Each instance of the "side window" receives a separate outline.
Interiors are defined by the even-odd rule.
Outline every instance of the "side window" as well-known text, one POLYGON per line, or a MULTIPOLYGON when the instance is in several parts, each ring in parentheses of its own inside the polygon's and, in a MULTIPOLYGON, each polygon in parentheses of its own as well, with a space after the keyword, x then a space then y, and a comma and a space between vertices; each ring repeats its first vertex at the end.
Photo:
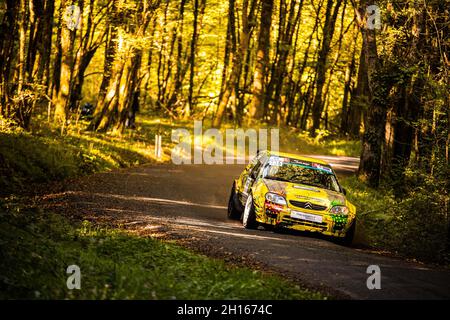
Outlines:
MULTIPOLYGON (((242 192, 243 194, 247 194, 248 189, 254 181, 255 180, 250 178, 254 170, 259 170, 259 169, 261 165, 261 161, 260 160, 267 158, 266 154, 263 152, 261 152, 251 160, 251 161, 247 166, 240 176, 239 180, 242 187, 242 192)), ((257 172, 259 171, 254 171, 257 172)))
POLYGON ((245 168, 245 171, 250 172, 257 162, 257 156, 255 157, 249 162, 245 168))
POLYGON ((243 190, 242 194, 247 195, 248 191, 258 178, 259 172, 262 166, 266 159, 265 154, 258 154, 258 156, 254 158, 248 167, 247 166, 246 172, 242 179, 243 190))
POLYGON ((250 173, 253 169, 258 163, 260 159, 264 156, 264 153, 260 153, 254 157, 249 163, 246 167, 246 171, 250 173))
POLYGON ((256 176, 258 172, 258 171, 261 167, 261 163, 259 160, 256 165, 255 165, 251 171, 252 172, 249 174, 254 175, 256 176))
POLYGON ((260 170, 263 166, 267 159, 268 158, 264 155, 266 154, 262 154, 259 158, 258 156, 258 160, 256 164, 251 171, 252 173, 254 172, 256 176, 259 176, 260 174, 260 170))

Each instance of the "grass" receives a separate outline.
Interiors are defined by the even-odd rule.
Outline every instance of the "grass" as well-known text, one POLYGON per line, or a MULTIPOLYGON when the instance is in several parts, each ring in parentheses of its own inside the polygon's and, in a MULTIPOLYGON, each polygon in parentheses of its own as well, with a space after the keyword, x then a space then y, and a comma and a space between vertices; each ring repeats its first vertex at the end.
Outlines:
POLYGON ((19 200, 15 199, 2 204, 0 211, 0 299, 174 299, 325 299, 322 294, 306 290, 277 276, 239 267, 230 266, 219 260, 206 257, 173 244, 155 239, 136 236, 119 229, 107 229, 92 225, 86 221, 81 223, 67 220, 63 217, 34 208, 21 205, 19 200), (81 290, 67 290, 66 282, 69 275, 65 271, 70 264, 80 266, 81 278, 81 290))

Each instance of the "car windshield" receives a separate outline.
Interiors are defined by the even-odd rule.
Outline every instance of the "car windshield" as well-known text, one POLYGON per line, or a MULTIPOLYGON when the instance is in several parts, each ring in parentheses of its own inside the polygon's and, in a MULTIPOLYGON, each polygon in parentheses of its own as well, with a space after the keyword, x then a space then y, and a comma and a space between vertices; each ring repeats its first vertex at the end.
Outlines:
POLYGON ((333 191, 340 192, 340 188, 336 178, 331 168, 327 166, 312 162, 282 157, 271 157, 263 172, 263 178, 282 181, 328 189, 333 191))

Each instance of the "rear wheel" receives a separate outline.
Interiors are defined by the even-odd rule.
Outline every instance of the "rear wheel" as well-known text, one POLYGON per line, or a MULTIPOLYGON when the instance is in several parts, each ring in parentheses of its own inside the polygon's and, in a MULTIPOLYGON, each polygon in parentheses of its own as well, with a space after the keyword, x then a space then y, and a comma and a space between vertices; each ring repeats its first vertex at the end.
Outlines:
POLYGON ((243 220, 242 218, 243 226, 247 229, 256 229, 257 225, 256 216, 255 210, 252 197, 250 194, 247 199, 243 215, 243 220))
POLYGON ((236 197, 235 186, 233 183, 233 185, 229 199, 228 206, 228 211, 227 215, 229 219, 238 220, 239 220, 242 214, 242 212, 237 209, 236 206, 236 197))

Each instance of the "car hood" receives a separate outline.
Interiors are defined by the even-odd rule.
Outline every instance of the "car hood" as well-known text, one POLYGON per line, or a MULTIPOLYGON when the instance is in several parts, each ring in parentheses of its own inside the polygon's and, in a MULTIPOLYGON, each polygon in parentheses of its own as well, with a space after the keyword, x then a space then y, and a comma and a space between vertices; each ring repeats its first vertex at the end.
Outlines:
POLYGON ((311 203, 328 207, 328 208, 335 205, 349 205, 349 204, 345 196, 341 193, 322 188, 305 185, 268 179, 263 179, 263 181, 267 187, 269 192, 273 192, 281 195, 285 197, 287 201, 293 200, 311 203))

